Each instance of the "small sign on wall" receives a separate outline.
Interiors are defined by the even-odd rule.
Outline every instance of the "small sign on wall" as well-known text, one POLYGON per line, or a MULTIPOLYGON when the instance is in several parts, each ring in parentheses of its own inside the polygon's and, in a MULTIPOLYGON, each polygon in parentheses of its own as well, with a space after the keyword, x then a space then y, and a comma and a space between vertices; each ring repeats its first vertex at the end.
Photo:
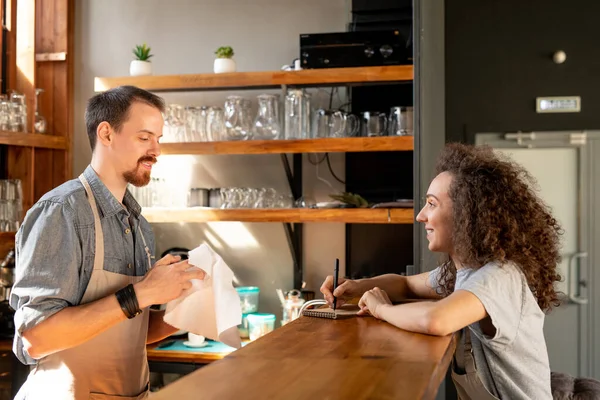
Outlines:
POLYGON ((536 97, 536 113, 566 113, 581 112, 581 98, 578 96, 569 96, 565 97, 536 97))

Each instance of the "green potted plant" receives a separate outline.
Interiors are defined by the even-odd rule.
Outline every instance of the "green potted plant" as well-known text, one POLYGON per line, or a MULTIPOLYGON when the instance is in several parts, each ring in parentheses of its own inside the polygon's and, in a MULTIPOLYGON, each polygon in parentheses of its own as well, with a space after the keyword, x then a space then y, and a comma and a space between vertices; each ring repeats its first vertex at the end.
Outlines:
POLYGON ((145 44, 140 45, 136 45, 134 49, 132 50, 134 55, 135 59, 131 61, 130 68, 130 75, 135 76, 152 75, 152 65, 149 59, 153 56, 150 52, 152 49, 145 44))
POLYGON ((219 73, 236 72, 236 63, 232 58, 234 54, 233 49, 229 46, 223 46, 218 48, 215 52, 216 58, 214 62, 214 73, 219 73))

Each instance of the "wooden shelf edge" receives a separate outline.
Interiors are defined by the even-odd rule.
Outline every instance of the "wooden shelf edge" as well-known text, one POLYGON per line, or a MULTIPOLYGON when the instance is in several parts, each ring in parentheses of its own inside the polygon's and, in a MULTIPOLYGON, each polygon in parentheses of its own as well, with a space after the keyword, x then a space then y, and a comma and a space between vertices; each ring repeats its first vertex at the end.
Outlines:
POLYGON ((68 150, 68 145, 67 140, 62 136, 43 134, 39 134, 19 132, 0 131, 0 144, 15 146, 42 148, 61 150, 68 150))
POLYGON ((410 81, 414 79, 413 65, 396 65, 388 66, 317 69, 312 69, 296 71, 269 71, 241 72, 217 74, 212 73, 124 77, 95 77, 94 90, 100 92, 123 85, 133 85, 147 90, 158 91, 184 91, 217 90, 252 88, 275 88, 283 85, 298 86, 345 85, 410 81))
POLYGON ((412 151, 414 147, 414 141, 412 136, 400 136, 396 137, 369 137, 347 138, 331 138, 296 140, 257 140, 235 141, 168 143, 161 144, 161 153, 167 155, 202 154, 206 155, 229 154, 262 154, 344 152, 391 151, 412 151))
POLYGON ((151 223, 163 223, 186 222, 194 223, 215 222, 268 222, 291 223, 316 222, 348 223, 399 224, 412 224, 414 220, 414 209, 372 209, 368 208, 354 209, 221 209, 197 207, 176 209, 166 208, 143 208, 142 215, 151 223))

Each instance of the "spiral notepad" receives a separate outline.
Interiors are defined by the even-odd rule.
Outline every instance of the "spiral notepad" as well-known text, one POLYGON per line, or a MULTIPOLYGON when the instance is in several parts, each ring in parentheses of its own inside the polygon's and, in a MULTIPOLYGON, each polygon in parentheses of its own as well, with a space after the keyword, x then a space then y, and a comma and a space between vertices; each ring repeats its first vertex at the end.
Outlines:
POLYGON ((302 312, 302 315, 305 316, 321 318, 336 319, 347 318, 356 316, 360 308, 356 305, 350 304, 346 304, 341 307, 337 308, 335 311, 330 307, 314 309, 307 309, 302 312))

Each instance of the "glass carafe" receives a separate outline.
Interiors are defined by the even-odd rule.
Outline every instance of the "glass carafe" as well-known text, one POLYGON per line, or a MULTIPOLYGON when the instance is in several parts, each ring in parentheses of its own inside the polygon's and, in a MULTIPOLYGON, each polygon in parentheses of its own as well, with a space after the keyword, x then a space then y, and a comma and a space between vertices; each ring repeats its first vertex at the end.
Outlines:
POLYGON ((225 134, 226 140, 245 140, 251 137, 252 120, 250 106, 251 105, 250 101, 238 96, 228 96, 225 105, 225 134))
POLYGON ((254 122, 253 131, 253 138, 262 140, 277 139, 279 138, 281 131, 281 126, 279 116, 279 96, 277 95, 262 94, 262 95, 257 96, 258 102, 258 111, 257 116, 254 122))
POLYGON ((303 90, 299 89, 292 89, 288 90, 285 102, 285 139, 304 139, 308 138, 310 127, 310 95, 303 90))
POLYGON ((39 113, 40 105, 39 95, 45 91, 40 88, 36 88, 35 95, 36 93, 35 102, 35 112, 34 129, 35 133, 39 133, 42 134, 46 132, 47 126, 47 122, 45 118, 39 113))

